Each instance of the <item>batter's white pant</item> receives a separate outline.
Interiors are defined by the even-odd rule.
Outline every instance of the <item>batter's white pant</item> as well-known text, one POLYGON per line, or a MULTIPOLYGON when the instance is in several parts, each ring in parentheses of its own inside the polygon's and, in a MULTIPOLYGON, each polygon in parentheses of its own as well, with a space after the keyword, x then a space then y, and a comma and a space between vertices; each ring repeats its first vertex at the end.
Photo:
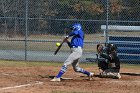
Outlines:
POLYGON ((72 64, 74 71, 76 71, 76 72, 82 69, 79 67, 79 60, 82 55, 83 50, 81 49, 83 48, 71 48, 71 53, 64 63, 65 66, 67 66, 71 64, 72 64))

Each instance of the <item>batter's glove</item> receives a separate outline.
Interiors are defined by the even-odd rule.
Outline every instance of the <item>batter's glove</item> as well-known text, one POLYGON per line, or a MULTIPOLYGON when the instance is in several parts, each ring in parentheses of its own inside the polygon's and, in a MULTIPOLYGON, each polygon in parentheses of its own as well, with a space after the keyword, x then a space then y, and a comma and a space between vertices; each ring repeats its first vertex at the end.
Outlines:
POLYGON ((100 54, 103 52, 103 45, 101 44, 97 44, 97 53, 100 54))

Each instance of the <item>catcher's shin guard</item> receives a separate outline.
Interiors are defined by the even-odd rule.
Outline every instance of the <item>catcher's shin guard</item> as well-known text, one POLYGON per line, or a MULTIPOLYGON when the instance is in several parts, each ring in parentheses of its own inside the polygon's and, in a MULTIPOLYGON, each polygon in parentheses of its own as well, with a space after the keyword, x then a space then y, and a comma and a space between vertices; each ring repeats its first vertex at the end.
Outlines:
POLYGON ((121 77, 120 73, 116 73, 103 71, 103 72, 100 73, 100 77, 105 78, 111 78, 116 79, 120 79, 121 77))

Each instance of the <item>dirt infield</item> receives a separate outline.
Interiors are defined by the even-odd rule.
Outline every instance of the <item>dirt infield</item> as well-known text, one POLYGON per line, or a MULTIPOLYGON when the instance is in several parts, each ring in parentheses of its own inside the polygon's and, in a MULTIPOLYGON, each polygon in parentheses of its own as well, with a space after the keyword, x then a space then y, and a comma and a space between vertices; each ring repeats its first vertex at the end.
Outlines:
MULTIPOLYGON (((65 73, 63 77, 68 78, 74 78, 72 79, 62 80, 62 82, 50 82, 51 78, 56 75, 60 68, 60 66, 32 66, 27 67, 0 67, 0 93, 140 93, 140 68, 133 68, 125 67, 127 68, 122 67, 121 72, 122 77, 120 80, 116 79, 104 78, 94 77, 93 80, 89 81, 87 76, 82 75, 84 74, 75 73, 70 65, 67 72, 65 73)), ((85 69, 94 72, 97 76, 99 72, 97 66, 95 65, 93 66, 89 66, 91 67, 86 66, 85 69)))

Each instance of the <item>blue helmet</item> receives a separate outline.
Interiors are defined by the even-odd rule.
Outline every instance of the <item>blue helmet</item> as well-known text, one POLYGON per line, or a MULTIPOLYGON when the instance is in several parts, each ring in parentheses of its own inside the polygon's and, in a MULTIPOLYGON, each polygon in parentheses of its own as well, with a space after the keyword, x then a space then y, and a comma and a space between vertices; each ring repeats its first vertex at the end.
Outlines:
POLYGON ((71 28, 73 29, 71 30, 81 30, 82 28, 81 24, 77 23, 76 23, 74 24, 73 24, 71 28))

